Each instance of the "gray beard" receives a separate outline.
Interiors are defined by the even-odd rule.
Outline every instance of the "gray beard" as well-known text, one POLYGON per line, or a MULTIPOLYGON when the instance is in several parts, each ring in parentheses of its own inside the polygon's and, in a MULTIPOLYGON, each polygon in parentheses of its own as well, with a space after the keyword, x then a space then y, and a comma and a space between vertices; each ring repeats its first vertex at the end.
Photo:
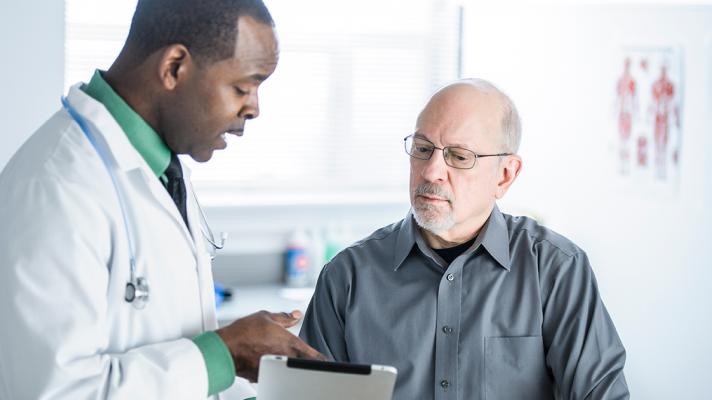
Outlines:
POLYGON ((452 212, 449 212, 445 215, 439 218, 433 218, 426 215, 429 214, 434 214, 435 208, 428 206, 421 206, 417 207, 413 206, 413 215, 416 222, 421 228, 433 233, 438 234, 450 230, 455 224, 452 212))

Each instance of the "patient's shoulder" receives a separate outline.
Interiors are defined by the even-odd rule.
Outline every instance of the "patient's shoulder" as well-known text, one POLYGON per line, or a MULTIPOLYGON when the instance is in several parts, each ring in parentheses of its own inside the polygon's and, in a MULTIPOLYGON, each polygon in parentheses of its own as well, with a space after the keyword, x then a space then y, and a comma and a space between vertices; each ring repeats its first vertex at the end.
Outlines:
POLYGON ((395 247, 399 232, 403 225, 403 220, 399 221, 379 229, 375 231, 366 237, 355 242, 341 251, 330 261, 325 266, 325 271, 332 275, 353 274, 356 269, 379 268, 383 268, 391 266, 394 255, 395 247))
POLYGON ((368 236, 362 239, 357 241, 345 250, 360 251, 373 251, 380 248, 384 245, 394 244, 398 233, 403 225, 404 219, 378 229, 368 236))

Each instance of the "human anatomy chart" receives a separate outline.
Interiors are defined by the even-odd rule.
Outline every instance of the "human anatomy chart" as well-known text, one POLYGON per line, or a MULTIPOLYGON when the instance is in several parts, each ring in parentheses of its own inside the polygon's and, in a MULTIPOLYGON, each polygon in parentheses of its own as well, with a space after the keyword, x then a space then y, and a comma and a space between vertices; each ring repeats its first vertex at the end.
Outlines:
POLYGON ((623 176, 640 181, 669 182, 677 182, 679 178, 683 135, 682 104, 684 86, 682 52, 679 47, 670 47, 628 47, 623 50, 617 77, 614 87, 617 146, 616 153, 619 173, 623 176))

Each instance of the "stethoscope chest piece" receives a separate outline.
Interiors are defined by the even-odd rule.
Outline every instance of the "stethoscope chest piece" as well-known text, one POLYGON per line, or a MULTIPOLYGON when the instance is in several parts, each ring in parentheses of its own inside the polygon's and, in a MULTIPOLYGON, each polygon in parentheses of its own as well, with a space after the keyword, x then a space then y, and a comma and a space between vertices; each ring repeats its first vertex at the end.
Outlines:
POLYGON ((143 309, 147 303, 149 299, 149 287, 147 282, 145 278, 140 277, 135 280, 127 281, 125 292, 125 299, 128 303, 132 303, 133 306, 138 309, 143 309))
POLYGON ((133 231, 131 221, 127 214, 127 207, 124 195, 120 189, 112 164, 111 159, 98 143, 84 120, 74 108, 70 104, 66 98, 62 97, 61 102, 69 114, 76 122, 92 146, 96 151, 107 170, 115 190, 122 215, 127 240, 129 249, 130 265, 130 280, 126 283, 124 300, 130 303, 137 309, 143 309, 146 305, 149 299, 149 286, 145 278, 141 277, 136 277, 135 247, 132 232, 133 231))
MULTIPOLYGON (((116 167, 112 162, 105 150, 100 146, 86 122, 70 104, 66 98, 62 97, 61 101, 71 118, 75 120, 86 137, 99 156, 107 171, 110 177, 116 193, 122 216, 129 249, 129 266, 130 278, 126 284, 124 298, 126 302, 131 304, 137 309, 143 309, 149 301, 149 286, 145 277, 137 277, 134 238, 132 234, 133 230, 131 220, 126 213, 128 209, 124 195, 120 188, 115 172, 116 167)), ((194 191, 193 196, 201 217, 201 230, 203 235, 212 247, 211 258, 212 260, 215 251, 223 248, 228 234, 224 231, 218 244, 213 237, 212 231, 208 225, 206 217, 196 198, 194 191)))

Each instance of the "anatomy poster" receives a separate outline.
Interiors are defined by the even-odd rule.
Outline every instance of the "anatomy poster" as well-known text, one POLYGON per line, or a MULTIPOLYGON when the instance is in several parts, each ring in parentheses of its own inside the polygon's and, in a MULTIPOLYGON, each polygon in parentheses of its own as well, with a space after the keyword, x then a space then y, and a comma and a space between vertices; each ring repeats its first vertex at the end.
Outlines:
POLYGON ((683 131, 683 95, 684 85, 682 48, 675 46, 662 46, 660 47, 627 47, 623 49, 613 87, 615 95, 616 156, 619 174, 623 177, 642 184, 668 185, 677 187, 679 180, 682 143, 684 138, 683 131))

